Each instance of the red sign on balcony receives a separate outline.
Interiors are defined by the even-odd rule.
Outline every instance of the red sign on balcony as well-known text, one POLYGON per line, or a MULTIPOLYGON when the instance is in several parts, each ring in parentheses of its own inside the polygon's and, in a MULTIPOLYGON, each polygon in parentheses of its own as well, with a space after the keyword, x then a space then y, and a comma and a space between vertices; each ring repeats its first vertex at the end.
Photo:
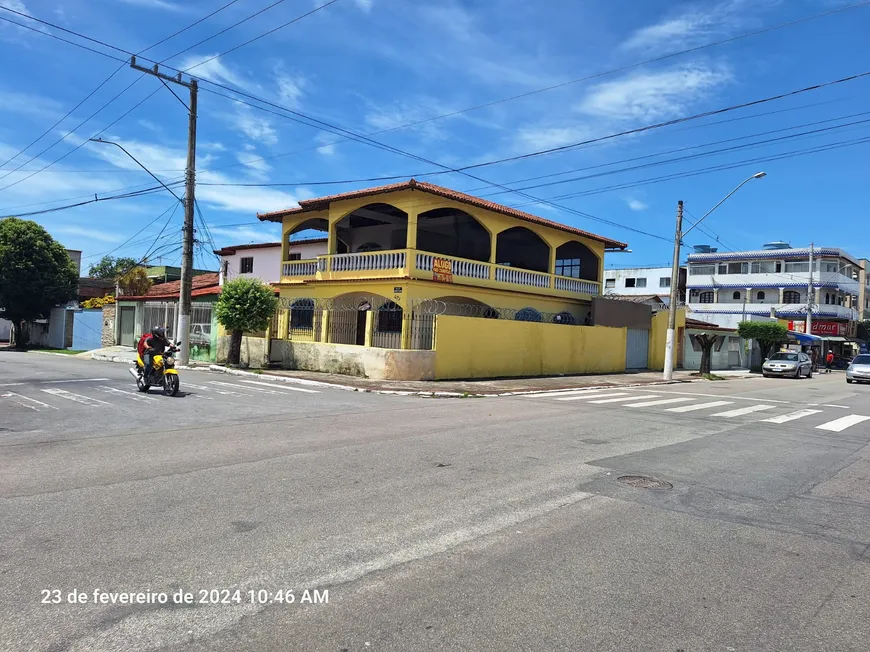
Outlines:
POLYGON ((453 279, 452 268, 452 261, 447 259, 434 258, 433 263, 433 280, 437 282, 452 283, 453 279))
MULTIPOLYGON (((811 334, 821 336, 846 336, 847 330, 847 326, 844 322, 821 321, 813 321, 811 327, 811 334)), ((805 321, 789 321, 789 330, 801 333, 805 332, 805 321)))

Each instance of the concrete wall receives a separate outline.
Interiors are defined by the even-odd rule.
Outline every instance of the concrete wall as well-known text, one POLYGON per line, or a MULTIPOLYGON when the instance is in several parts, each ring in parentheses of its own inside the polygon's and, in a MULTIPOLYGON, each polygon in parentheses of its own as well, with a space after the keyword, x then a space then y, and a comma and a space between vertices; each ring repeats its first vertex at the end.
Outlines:
POLYGON ((711 352, 711 370, 726 370, 732 368, 739 368, 743 366, 748 366, 746 350, 746 341, 732 333, 696 330, 687 330, 684 335, 684 349, 683 368, 689 370, 700 370, 701 351, 695 351, 691 341, 691 335, 703 333, 714 334, 725 338, 720 350, 716 351, 716 344, 711 352), (739 351, 733 354, 730 351, 730 339, 738 340, 739 351))
MULTIPOLYGON (((268 362, 267 351, 267 339, 260 337, 252 337, 242 336, 240 355, 240 365, 243 367, 262 368, 266 366, 268 362)), ((230 343, 230 335, 224 335, 217 338, 217 346, 216 361, 221 362, 227 362, 230 343)))
POLYGON ((626 328, 590 327, 496 320, 440 315, 436 322, 435 379, 506 377, 595 373, 620 373, 625 370, 626 328))
POLYGON ((252 249, 238 249, 235 254, 221 257, 228 263, 227 274, 227 280, 231 280, 240 276, 258 278, 268 283, 279 282, 281 273, 281 247, 279 243, 275 247, 252 249), (248 274, 240 274, 241 264, 241 258, 253 257, 253 272, 248 274))
POLYGON ((284 368, 350 375, 380 380, 430 380, 434 379, 435 352, 361 347, 353 345, 331 344, 282 340, 272 340, 271 362, 280 364, 284 368))
POLYGON ((12 325, 10 321, 4 319, 0 319, 0 341, 9 341, 11 336, 11 327, 12 325))
POLYGON ((598 326, 621 327, 630 328, 649 329, 652 313, 652 309, 650 305, 628 301, 609 300, 605 298, 597 297, 592 300, 592 324, 598 326))

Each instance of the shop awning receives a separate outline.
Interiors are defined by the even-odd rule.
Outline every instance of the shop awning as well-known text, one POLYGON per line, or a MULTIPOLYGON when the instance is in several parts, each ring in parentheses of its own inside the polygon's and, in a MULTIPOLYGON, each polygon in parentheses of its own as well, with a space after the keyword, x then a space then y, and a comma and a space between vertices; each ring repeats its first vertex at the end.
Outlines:
POLYGON ((827 336, 823 338, 823 339, 829 342, 844 342, 848 341, 845 337, 839 336, 827 336))
POLYGON ((802 344, 807 345, 821 345, 822 340, 823 338, 813 335, 808 335, 804 333, 800 333, 793 331, 788 331, 789 337, 797 341, 802 344))

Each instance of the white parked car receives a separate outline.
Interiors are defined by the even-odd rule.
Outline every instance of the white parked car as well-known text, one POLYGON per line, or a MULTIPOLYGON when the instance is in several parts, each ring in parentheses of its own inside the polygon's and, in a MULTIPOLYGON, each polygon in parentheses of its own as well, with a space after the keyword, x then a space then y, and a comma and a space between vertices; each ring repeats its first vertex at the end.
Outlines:
POLYGON ((846 371, 846 377, 847 383, 859 382, 870 382, 870 355, 866 354, 862 354, 855 357, 851 362, 846 371))
POLYGON ((805 353, 799 352, 779 352, 766 359, 762 367, 762 372, 764 377, 777 376, 784 376, 798 378, 805 375, 808 379, 812 377, 812 361, 805 353))

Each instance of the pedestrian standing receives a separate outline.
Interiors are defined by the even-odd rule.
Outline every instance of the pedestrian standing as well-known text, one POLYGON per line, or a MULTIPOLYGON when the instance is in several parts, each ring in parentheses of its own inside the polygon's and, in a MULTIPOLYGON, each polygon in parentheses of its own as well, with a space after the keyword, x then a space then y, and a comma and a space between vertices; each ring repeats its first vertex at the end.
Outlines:
POLYGON ((832 365, 834 361, 834 355, 832 350, 829 350, 825 359, 826 365, 826 369, 825 373, 831 373, 832 365))
POLYGON ((812 348, 811 352, 812 362, 812 368, 814 372, 818 372, 818 353, 816 348, 812 348))

